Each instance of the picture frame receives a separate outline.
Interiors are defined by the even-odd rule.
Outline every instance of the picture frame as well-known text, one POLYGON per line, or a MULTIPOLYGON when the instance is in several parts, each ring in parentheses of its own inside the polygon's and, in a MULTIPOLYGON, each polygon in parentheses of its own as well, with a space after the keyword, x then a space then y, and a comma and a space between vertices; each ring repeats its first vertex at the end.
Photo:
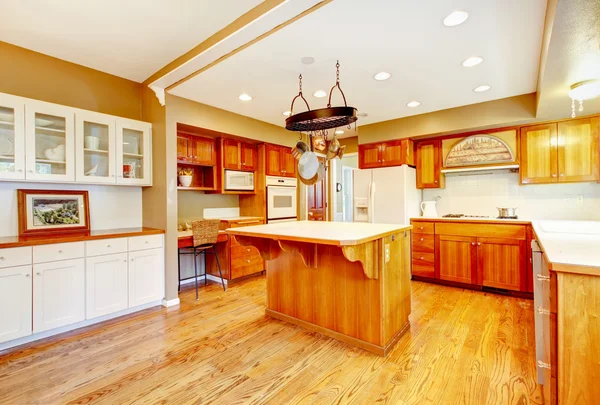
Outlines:
POLYGON ((17 189, 18 203, 18 222, 19 236, 35 236, 89 232, 90 228, 89 197, 87 190, 39 190, 17 189))

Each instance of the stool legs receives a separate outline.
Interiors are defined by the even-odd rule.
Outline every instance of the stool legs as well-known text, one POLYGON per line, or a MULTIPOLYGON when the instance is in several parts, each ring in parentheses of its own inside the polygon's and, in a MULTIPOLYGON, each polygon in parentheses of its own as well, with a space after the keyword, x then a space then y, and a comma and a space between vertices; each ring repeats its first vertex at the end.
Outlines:
POLYGON ((217 248, 216 245, 213 245, 213 250, 217 264, 224 291, 226 290, 226 286, 225 286, 221 268, 220 263, 217 252, 217 248))
POLYGON ((197 301, 199 297, 198 294, 198 279, 197 260, 196 249, 194 246, 194 253, 193 257, 194 263, 195 284, 196 292, 196 299, 197 301))

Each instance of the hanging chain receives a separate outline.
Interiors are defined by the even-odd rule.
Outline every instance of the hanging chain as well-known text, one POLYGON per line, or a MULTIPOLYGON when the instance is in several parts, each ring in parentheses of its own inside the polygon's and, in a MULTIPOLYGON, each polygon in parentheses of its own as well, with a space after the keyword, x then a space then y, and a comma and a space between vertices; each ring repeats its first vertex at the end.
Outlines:
POLYGON ((302 76, 300 73, 299 78, 299 94, 302 94, 302 76))
POLYGON ((338 84, 340 80, 339 79, 339 67, 340 69, 339 59, 336 63, 336 84, 338 84))
POLYGON ((572 106, 571 104, 572 111, 571 118, 575 118, 576 117, 575 108, 575 99, 572 99, 572 106))

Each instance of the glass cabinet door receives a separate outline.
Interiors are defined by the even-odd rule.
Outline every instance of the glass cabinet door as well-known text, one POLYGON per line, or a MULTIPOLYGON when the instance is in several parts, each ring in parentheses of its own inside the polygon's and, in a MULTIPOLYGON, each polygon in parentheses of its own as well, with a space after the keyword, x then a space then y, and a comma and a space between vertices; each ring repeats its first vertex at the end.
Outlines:
POLYGON ((76 181, 79 182, 105 184, 106 183, 116 183, 115 168, 116 168, 115 155, 115 118, 107 115, 84 111, 78 112, 76 114, 76 181))
POLYGON ((46 103, 27 100, 26 107, 26 179, 30 180, 71 182, 75 180, 74 146, 74 113, 72 108, 46 103))
POLYGON ((24 111, 25 101, 20 98, 4 94, 0 94, 0 179, 10 179, 21 180, 25 178, 25 150, 24 111))
POLYGON ((151 125, 147 123, 143 122, 124 119, 118 119, 117 124, 117 183, 121 184, 138 185, 147 186, 151 185, 151 125))

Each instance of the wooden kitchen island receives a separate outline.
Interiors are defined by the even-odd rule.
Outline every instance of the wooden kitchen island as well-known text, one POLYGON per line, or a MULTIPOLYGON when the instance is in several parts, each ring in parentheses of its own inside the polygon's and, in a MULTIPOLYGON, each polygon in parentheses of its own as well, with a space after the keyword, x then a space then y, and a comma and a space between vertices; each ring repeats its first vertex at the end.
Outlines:
POLYGON ((385 356, 410 325, 408 317, 411 311, 410 278, 410 225, 393 225, 358 223, 343 223, 312 221, 300 221, 227 229, 227 233, 234 235, 240 244, 256 246, 266 262, 267 278, 267 291, 266 314, 337 339, 377 354, 385 356))

